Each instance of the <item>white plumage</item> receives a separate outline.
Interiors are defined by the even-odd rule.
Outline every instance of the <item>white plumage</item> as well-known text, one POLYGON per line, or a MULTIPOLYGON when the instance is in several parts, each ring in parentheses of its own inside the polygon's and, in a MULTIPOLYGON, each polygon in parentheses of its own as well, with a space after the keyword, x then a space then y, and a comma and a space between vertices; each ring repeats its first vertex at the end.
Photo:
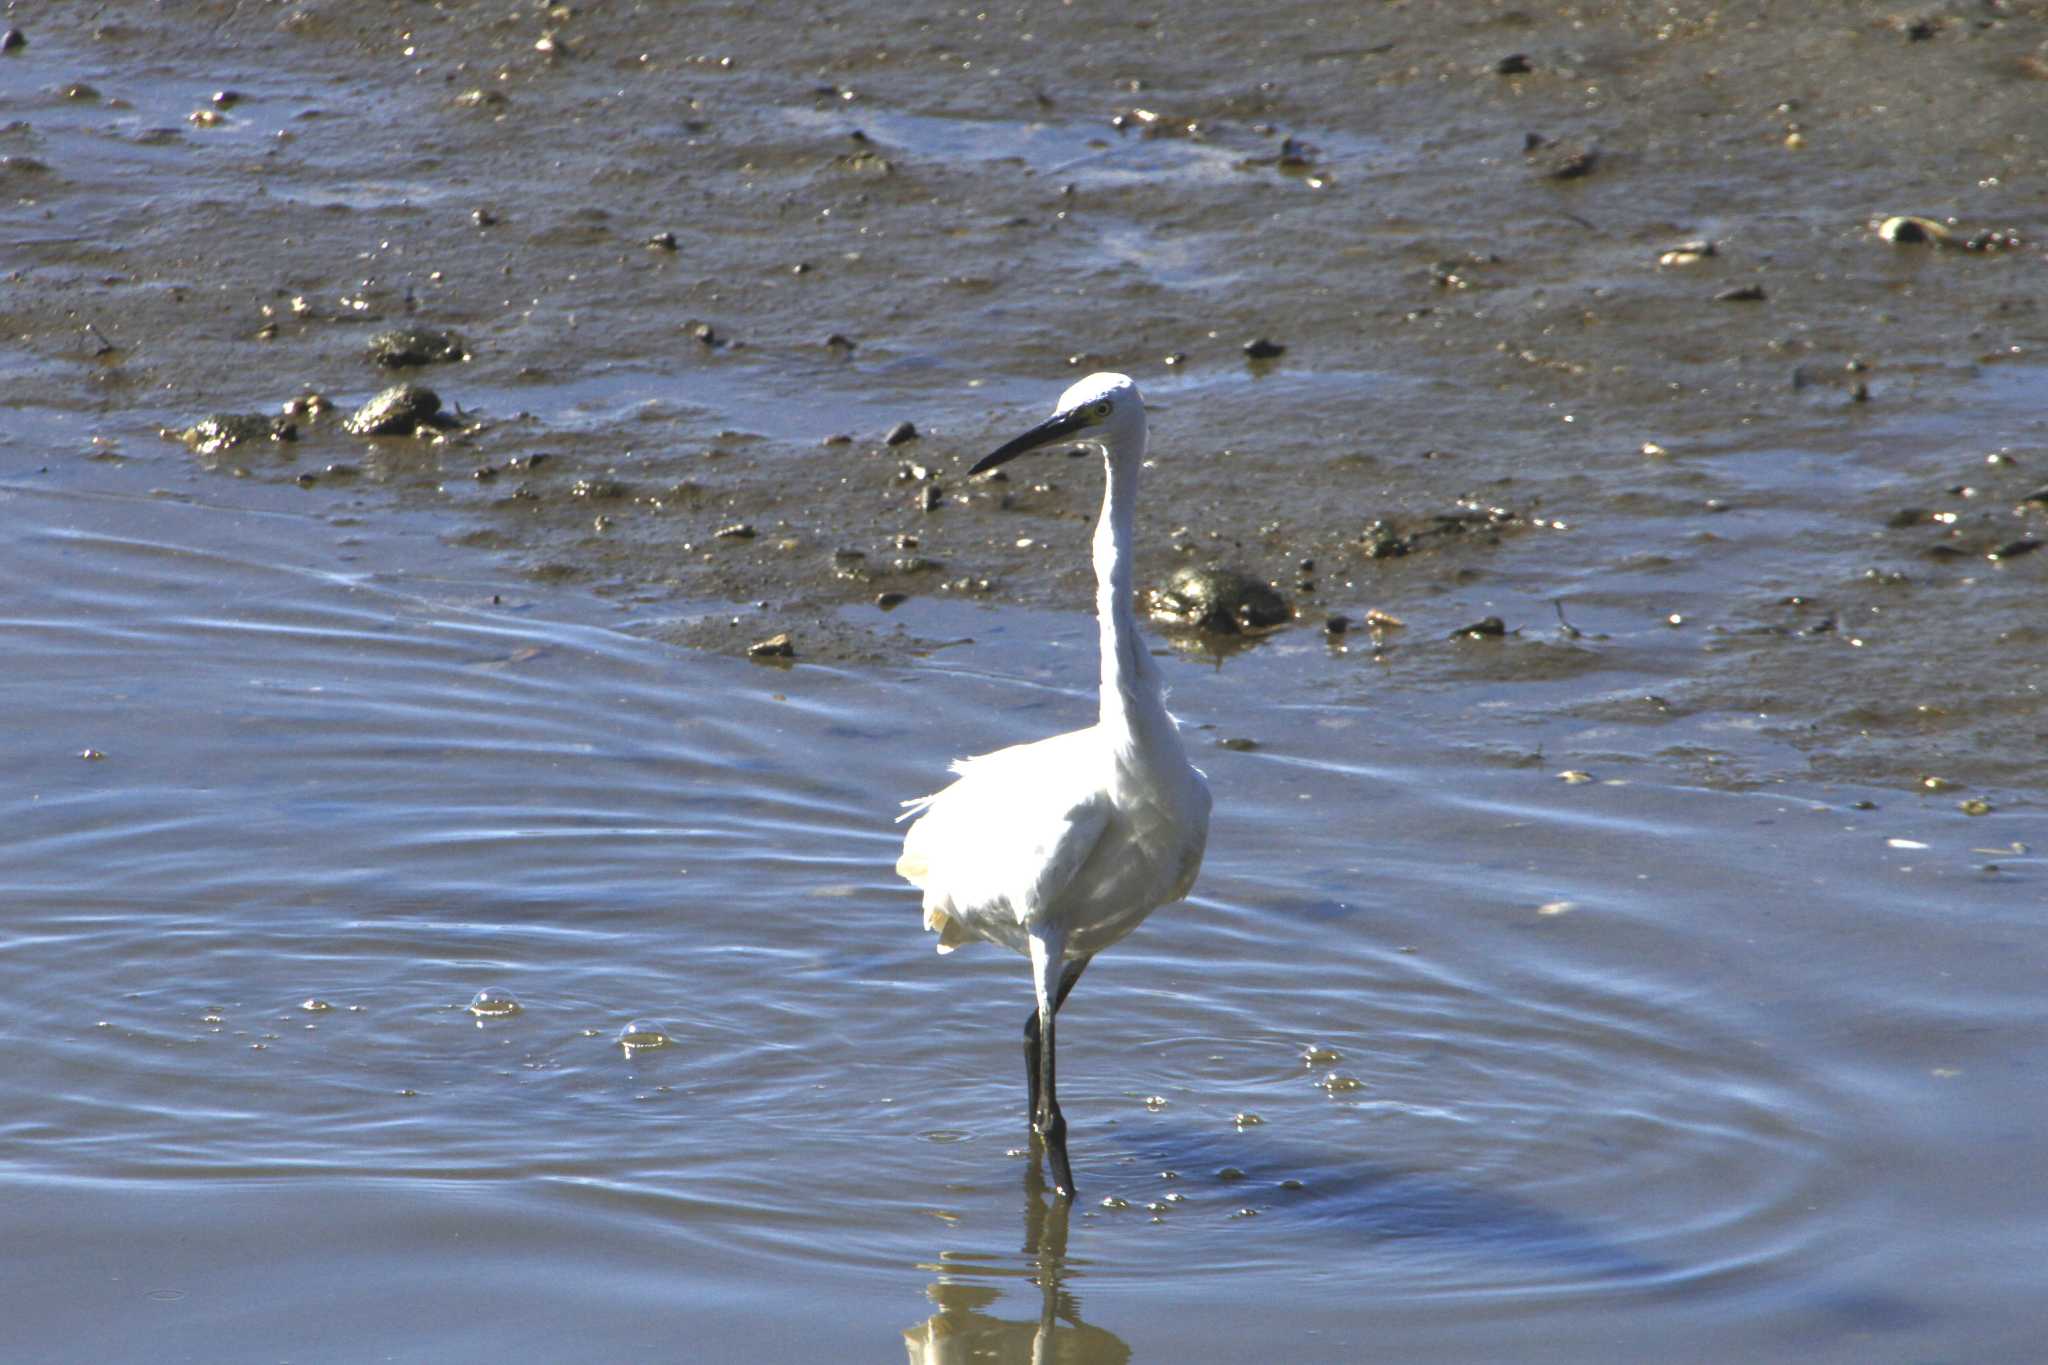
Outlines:
POLYGON ((1211 802, 1205 778, 1188 761, 1162 699, 1160 675, 1139 635, 1132 604, 1131 549, 1137 476, 1146 450, 1146 418, 1137 387, 1123 375, 1097 373, 1068 388, 1051 418, 981 460, 971 472, 979 473, 1055 441, 1095 445, 1104 455, 1106 486, 1093 546, 1101 652, 1100 713, 1095 726, 959 761, 953 785, 907 805, 913 818, 896 871, 923 891, 924 926, 937 933, 940 953, 982 939, 1030 957, 1039 1006, 1024 1028, 1033 1129, 1044 1140, 1060 1194, 1071 1197, 1073 1185, 1054 1086, 1053 1017, 1092 956, 1128 935, 1154 908, 1186 896, 1201 866, 1211 802))

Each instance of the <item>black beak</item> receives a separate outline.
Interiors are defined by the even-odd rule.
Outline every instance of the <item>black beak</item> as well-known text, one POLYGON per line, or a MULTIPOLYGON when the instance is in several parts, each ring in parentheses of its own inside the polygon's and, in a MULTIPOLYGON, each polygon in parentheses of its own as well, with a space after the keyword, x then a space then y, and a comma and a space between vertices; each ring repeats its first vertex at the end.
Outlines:
POLYGON ((1022 455, 1068 436, 1088 425, 1087 410, 1084 406, 1053 417, 1006 443, 977 462, 968 472, 970 477, 984 473, 1022 455))

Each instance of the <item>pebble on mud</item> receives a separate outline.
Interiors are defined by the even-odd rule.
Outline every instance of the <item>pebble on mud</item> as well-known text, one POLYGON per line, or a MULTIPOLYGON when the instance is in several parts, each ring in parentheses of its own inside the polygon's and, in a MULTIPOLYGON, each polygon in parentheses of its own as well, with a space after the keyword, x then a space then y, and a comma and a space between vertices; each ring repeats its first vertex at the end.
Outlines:
POLYGON ((750 644, 747 651, 748 657, 759 660, 793 659, 795 653, 791 635, 785 631, 750 644))
POLYGON ((17 52, 27 46, 27 40, 25 36, 19 29, 9 28, 0 37, 0 52, 17 52))
POLYGON ((1501 638, 1507 634, 1507 630, 1502 619, 1496 616, 1489 616, 1452 632, 1449 638, 1456 639, 1478 639, 1501 638))
POLYGON ((714 533, 714 538, 721 539, 740 540, 753 539, 757 532, 749 523, 739 522, 720 527, 714 533))
POLYGON ((1171 573, 1165 586, 1147 591, 1146 608, 1155 620, 1221 634, 1251 634, 1277 629, 1293 617, 1288 603, 1273 587, 1239 570, 1225 567, 1185 566, 1171 573))
POLYGON ((1692 266, 1704 259, 1718 255, 1717 244, 1703 238, 1682 243, 1661 253, 1658 259, 1658 266, 1668 268, 1692 266))
POLYGON ((1276 358, 1285 353, 1287 348, 1284 344, 1276 342, 1264 337, 1258 337, 1244 343, 1242 349, 1245 356, 1252 360, 1262 360, 1276 358))
POLYGON ((368 341, 369 359, 383 368, 401 368, 453 361, 467 361, 471 355, 465 340, 458 333, 422 328, 402 328, 379 332, 368 341))
POLYGON ((892 447, 897 446, 919 438, 920 434, 912 422, 905 420, 897 423, 888 430, 884 437, 884 445, 892 447))
POLYGON ((216 414, 203 419, 183 431, 172 434, 196 454, 206 456, 217 455, 246 442, 261 441, 292 441, 297 439, 297 427, 289 420, 258 414, 216 414))
POLYGON ((1752 283, 1722 290, 1714 296, 1716 302, 1740 302, 1765 301, 1768 296, 1762 285, 1752 283))
POLYGON ((1494 64, 1493 71, 1499 75, 1514 75, 1529 74, 1532 69, 1528 56, 1522 53, 1514 53, 1500 59, 1494 64))
POLYGON ((454 423, 440 414, 441 400, 432 390, 417 385, 401 384, 385 389, 367 402, 343 423, 346 431, 359 436, 377 436, 410 435, 427 426, 448 426, 454 423))
POLYGON ((1875 229, 1880 239, 1895 245, 1946 245, 1951 241, 1952 233, 1944 224, 1930 218, 1908 215, 1895 215, 1884 218, 1875 229))

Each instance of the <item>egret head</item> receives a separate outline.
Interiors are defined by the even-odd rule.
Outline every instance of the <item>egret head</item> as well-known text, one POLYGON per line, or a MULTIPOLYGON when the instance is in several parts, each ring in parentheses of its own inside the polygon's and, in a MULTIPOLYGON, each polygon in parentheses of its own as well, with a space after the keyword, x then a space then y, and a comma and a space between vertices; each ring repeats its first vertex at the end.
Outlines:
POLYGON ((968 473, 976 476, 1033 450, 1060 442, 1093 444, 1109 452, 1142 454, 1145 423, 1143 403, 1136 384, 1124 374, 1095 373, 1073 384, 1062 395, 1052 417, 1005 444, 976 463, 968 473))

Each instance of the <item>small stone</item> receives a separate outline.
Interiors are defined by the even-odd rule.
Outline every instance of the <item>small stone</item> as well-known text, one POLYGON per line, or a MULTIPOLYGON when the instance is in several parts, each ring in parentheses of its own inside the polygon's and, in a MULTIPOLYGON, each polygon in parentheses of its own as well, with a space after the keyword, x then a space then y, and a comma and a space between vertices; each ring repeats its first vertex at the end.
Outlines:
POLYGON ((1592 774, 1583 770, 1564 770, 1557 774, 1558 778, 1569 785, 1577 785, 1589 783, 1595 780, 1592 774))
POLYGON ((750 645, 747 652, 749 657, 755 659, 785 659, 794 657, 794 649, 791 634, 784 632, 766 638, 750 645))
POLYGON ((1244 343, 1242 350, 1246 357, 1252 360, 1262 360, 1276 358, 1285 353, 1287 348, 1284 344, 1276 342, 1264 337, 1258 337, 1244 343))
POLYGON ((678 240, 672 231, 664 231, 654 235, 648 239, 646 245, 651 249, 673 252, 678 251, 678 240))
POLYGON ((230 108, 239 103, 243 97, 239 92, 229 89, 223 89, 212 92, 211 101, 215 106, 223 109, 230 108))
POLYGON ((897 423, 888 430, 884 437, 884 444, 891 447, 898 446, 919 438, 920 434, 912 421, 904 420, 897 423))
POLYGON ((1933 219, 1910 215, 1895 215, 1883 219, 1878 225, 1876 231, 1881 240, 1896 245, 1945 245, 1951 241, 1951 232, 1945 225, 1933 219))
POLYGON ((1461 628, 1453 632, 1450 638, 1483 639, 1504 637, 1507 632, 1503 620, 1496 616, 1489 616, 1461 628))
POLYGON ((1765 301, 1768 296, 1762 285, 1752 283, 1733 287, 1718 292, 1714 297, 1715 301, 1724 302, 1740 302, 1765 301))
POLYGON ((1532 69, 1529 59, 1526 54, 1514 53, 1499 59, 1494 66, 1495 73, 1501 75, 1513 75, 1528 74, 1532 69))
POLYGON ((885 591, 878 594, 874 600, 877 607, 885 611, 891 610, 907 600, 907 594, 897 591, 885 591))
POLYGON ((95 748, 88 747, 80 752, 79 757, 87 761, 99 761, 104 760, 105 754, 95 748))
POLYGON ((1657 261, 1661 267, 1671 268, 1689 266, 1718 254, 1716 244, 1703 238, 1680 244, 1661 253, 1657 261))
POLYGON ((1341 614, 1332 614, 1325 620, 1324 631, 1326 635, 1333 638, 1340 637, 1348 633, 1352 623, 1349 618, 1341 614))
POLYGON ((0 37, 0 52, 17 52, 27 47, 27 40, 25 36, 19 29, 9 28, 0 37))
POLYGON ((1971 816, 1982 816, 1990 813, 1995 809, 1990 802, 1981 798, 1970 798, 1960 802, 1958 808, 1965 814, 1971 816))
POLYGON ((757 532, 749 523, 737 522, 718 528, 714 533, 714 537, 718 539, 740 540, 753 539, 757 532))

